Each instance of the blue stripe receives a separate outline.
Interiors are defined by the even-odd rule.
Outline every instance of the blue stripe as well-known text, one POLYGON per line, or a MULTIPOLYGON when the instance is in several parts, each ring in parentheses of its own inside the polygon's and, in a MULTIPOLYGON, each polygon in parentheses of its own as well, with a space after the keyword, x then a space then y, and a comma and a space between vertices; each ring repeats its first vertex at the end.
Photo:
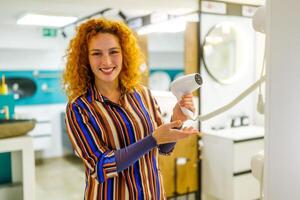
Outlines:
MULTIPOLYGON (((105 180, 103 170, 103 165, 110 163, 115 163, 116 161, 116 159, 114 155, 110 157, 106 157, 107 155, 110 151, 108 151, 104 153, 98 161, 97 164, 97 173, 99 182, 103 183, 105 180)), ((109 180, 111 179, 106 179, 109 180)))
POLYGON ((130 144, 134 143, 135 141, 134 133, 132 125, 128 120, 128 119, 124 112, 121 108, 117 107, 117 110, 118 112, 121 116, 123 120, 123 121, 126 125, 128 131, 128 135, 130 139, 130 144))
POLYGON ((97 164, 97 173, 99 182, 103 183, 105 180, 103 172, 103 164, 105 160, 105 156, 108 154, 108 150, 107 153, 106 151, 98 161, 97 164))
POLYGON ((136 179, 137 186, 138 192, 139 196, 138 194, 138 199, 141 200, 145 199, 144 198, 143 190, 141 186, 142 186, 142 182, 141 177, 139 171, 139 163, 140 162, 136 161, 133 167, 134 167, 134 172, 136 179))
MULTIPOLYGON (((134 174, 135 182, 137 187, 138 193, 138 199, 140 200, 144 199, 142 187, 141 188, 142 184, 141 178, 139 172, 138 160, 133 166, 134 170, 134 174)), ((117 108, 117 109, 122 118, 122 119, 126 125, 128 131, 128 135, 130 139, 130 144, 136 143, 134 142, 136 141, 135 138, 134 133, 132 125, 122 109, 118 107, 117 108)))
POLYGON ((157 199, 161 198, 160 197, 160 188, 159 177, 156 164, 156 160, 154 156, 154 153, 152 156, 152 161, 154 166, 153 168, 155 172, 156 183, 157 193, 157 199))
POLYGON ((92 114, 89 109, 83 101, 78 99, 78 101, 76 101, 81 108, 88 111, 89 118, 89 122, 90 122, 92 126, 95 130, 97 134, 97 135, 101 135, 101 130, 98 124, 92 114))
POLYGON ((108 179, 107 182, 107 191, 108 189, 107 194, 107 200, 114 200, 113 197, 113 179, 108 179))
POLYGON ((84 122, 83 122, 81 114, 80 115, 79 110, 76 105, 72 104, 74 105, 72 105, 74 113, 76 117, 76 119, 80 127, 80 129, 84 134, 85 137, 88 142, 89 145, 94 153, 98 150, 93 140, 90 136, 90 134, 84 122))
POLYGON ((106 157, 104 161, 103 160, 103 164, 114 163, 116 162, 116 159, 114 155, 110 156, 112 157, 106 157))
POLYGON ((90 104, 91 102, 92 104, 92 95, 93 93, 92 88, 89 88, 87 91, 87 97, 86 97, 90 104))
POLYGON ((153 128, 149 114, 146 109, 141 99, 141 98, 137 92, 135 90, 134 95, 138 101, 140 106, 141 106, 142 109, 145 115, 146 115, 147 121, 150 127, 150 133, 154 132, 153 131, 153 128))

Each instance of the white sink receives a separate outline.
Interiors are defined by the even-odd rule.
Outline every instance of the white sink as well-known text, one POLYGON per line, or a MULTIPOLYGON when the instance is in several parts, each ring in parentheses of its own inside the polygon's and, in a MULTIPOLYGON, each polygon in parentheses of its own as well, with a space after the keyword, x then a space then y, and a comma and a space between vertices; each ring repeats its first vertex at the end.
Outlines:
POLYGON ((260 126, 243 126, 241 127, 231 128, 219 130, 212 130, 204 134, 216 135, 217 136, 226 138, 237 141, 238 140, 242 140, 251 138, 262 137, 264 136, 264 127, 260 126))

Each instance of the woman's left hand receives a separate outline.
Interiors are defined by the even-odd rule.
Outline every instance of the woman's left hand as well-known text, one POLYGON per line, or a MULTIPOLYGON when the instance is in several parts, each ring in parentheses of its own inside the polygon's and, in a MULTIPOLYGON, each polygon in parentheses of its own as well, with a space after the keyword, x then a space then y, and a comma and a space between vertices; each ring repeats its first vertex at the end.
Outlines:
POLYGON ((189 118, 182 112, 180 107, 184 107, 190 110, 191 110, 194 114, 195 110, 193 99, 193 95, 192 93, 188 93, 188 94, 182 96, 181 100, 180 101, 176 103, 175 107, 173 109, 173 115, 171 120, 173 121, 180 120, 183 122, 187 120, 189 118))

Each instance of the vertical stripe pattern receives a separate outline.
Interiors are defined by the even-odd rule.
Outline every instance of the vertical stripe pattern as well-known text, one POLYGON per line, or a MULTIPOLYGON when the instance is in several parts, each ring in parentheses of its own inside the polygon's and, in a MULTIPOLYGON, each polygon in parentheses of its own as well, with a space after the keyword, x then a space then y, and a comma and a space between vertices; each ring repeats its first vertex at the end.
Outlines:
POLYGON ((156 147, 143 156, 130 167, 118 173, 116 164, 115 151, 125 147, 151 134, 156 127, 162 124, 159 107, 148 89, 144 87, 137 89, 132 92, 122 94, 118 105, 100 94, 94 86, 91 86, 85 94, 68 103, 66 110, 66 122, 67 132, 75 152, 83 161, 85 166, 86 181, 85 200, 112 199, 112 200, 135 199, 139 200, 148 199, 155 200, 166 199, 162 183, 160 171, 158 168, 158 150, 156 147))

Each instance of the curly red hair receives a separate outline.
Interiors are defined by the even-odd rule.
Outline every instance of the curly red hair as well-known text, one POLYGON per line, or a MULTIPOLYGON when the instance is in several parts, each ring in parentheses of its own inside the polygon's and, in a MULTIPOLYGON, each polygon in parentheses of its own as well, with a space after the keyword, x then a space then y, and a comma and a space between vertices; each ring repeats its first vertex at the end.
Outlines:
POLYGON ((99 33, 109 33, 118 37, 120 42, 123 56, 123 64, 122 69, 118 77, 121 85, 125 92, 132 91, 132 88, 139 87, 141 75, 139 68, 143 61, 143 57, 134 34, 129 27, 122 22, 109 20, 101 18, 99 19, 92 19, 80 25, 77 30, 75 37, 70 42, 66 53, 67 59, 66 68, 63 75, 63 82, 69 101, 85 93, 90 85, 94 80, 94 76, 89 63, 88 54, 88 44, 91 39, 99 33))

